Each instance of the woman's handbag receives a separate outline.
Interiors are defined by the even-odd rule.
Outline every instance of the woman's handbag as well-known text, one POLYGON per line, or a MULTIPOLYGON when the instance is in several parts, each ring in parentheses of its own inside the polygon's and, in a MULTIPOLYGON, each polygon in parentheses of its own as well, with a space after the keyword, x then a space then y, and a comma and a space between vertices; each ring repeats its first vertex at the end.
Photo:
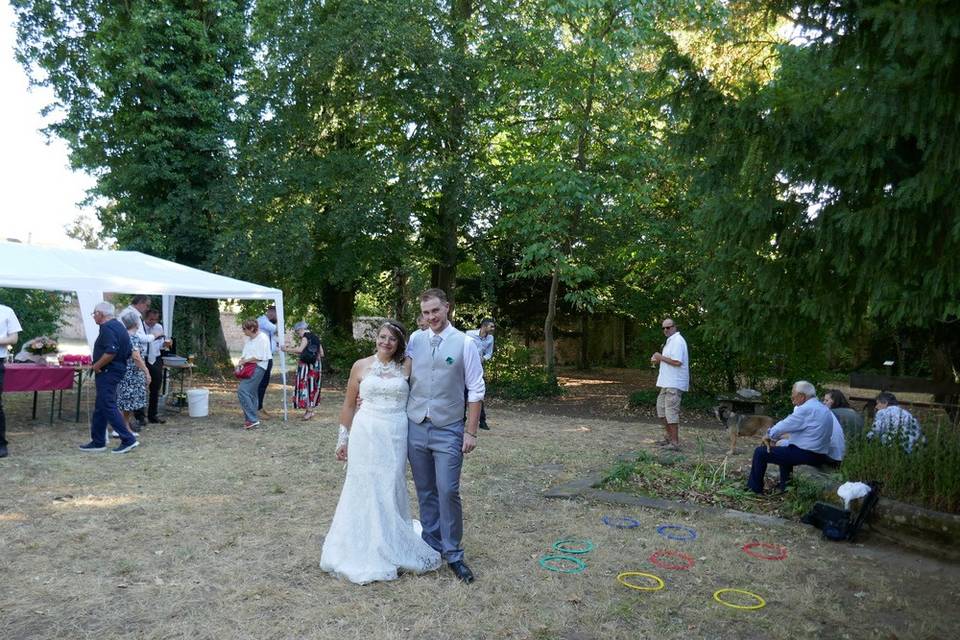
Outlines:
POLYGON ((237 366, 235 370, 235 377, 238 379, 247 379, 252 378, 255 372, 257 365, 256 361, 252 361, 237 366))

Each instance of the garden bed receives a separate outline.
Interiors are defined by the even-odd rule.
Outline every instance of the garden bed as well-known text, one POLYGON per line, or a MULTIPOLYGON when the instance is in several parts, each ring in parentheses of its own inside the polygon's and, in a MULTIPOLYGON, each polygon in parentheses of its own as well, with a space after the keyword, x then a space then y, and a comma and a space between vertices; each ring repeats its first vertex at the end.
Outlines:
POLYGON ((599 488, 606 490, 641 496, 690 503, 707 507, 717 507, 773 516, 797 518, 808 510, 823 493, 823 484, 811 481, 802 475, 795 475, 787 492, 779 494, 775 493, 776 480, 768 475, 767 495, 760 496, 746 489, 746 475, 742 468, 734 464, 729 464, 726 458, 719 462, 709 460, 702 454, 692 457, 671 453, 653 454, 642 450, 633 458, 619 461, 603 475, 599 488))

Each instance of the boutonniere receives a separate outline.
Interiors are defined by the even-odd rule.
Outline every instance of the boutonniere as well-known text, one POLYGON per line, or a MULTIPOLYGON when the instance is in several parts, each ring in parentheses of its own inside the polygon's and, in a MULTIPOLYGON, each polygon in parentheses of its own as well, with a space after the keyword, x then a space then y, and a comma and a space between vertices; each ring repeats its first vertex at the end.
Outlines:
POLYGON ((454 359, 452 356, 448 356, 445 361, 448 365, 452 365, 454 363, 454 359))

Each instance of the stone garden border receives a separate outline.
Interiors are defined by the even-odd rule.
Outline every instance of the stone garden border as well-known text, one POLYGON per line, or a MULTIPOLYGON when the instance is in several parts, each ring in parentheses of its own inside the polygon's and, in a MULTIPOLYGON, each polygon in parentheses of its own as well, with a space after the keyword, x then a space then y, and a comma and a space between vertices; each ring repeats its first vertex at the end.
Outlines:
MULTIPOLYGON (((939 559, 960 562, 960 515, 934 511, 881 496, 869 523, 869 532, 903 547, 934 556, 939 559)), ((756 514, 735 510, 609 491, 599 488, 605 474, 598 472, 552 488, 544 492, 544 498, 565 499, 583 498, 589 500, 629 506, 645 507, 677 513, 694 514, 699 513, 733 519, 743 522, 771 526, 789 526, 800 522, 762 514, 756 514)), ((837 503, 836 485, 829 476, 824 476, 824 500, 837 503)))

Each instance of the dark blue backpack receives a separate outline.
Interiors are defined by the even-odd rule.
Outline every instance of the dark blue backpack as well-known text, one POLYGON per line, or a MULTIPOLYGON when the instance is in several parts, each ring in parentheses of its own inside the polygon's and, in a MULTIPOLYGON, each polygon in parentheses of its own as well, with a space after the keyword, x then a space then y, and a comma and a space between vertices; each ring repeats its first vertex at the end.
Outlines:
POLYGON ((300 354, 299 361, 305 364, 312 365, 316 363, 317 361, 320 349, 320 340, 315 334, 308 332, 304 334, 308 342, 300 354))

